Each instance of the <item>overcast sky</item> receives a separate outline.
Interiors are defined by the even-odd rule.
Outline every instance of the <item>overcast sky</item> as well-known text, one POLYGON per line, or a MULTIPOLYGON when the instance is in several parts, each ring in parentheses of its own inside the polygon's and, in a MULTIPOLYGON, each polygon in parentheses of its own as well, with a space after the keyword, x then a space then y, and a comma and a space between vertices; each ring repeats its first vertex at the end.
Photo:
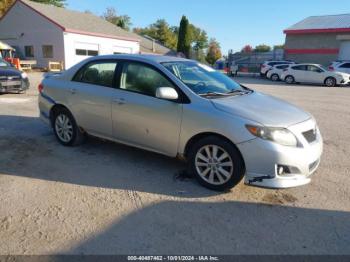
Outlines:
POLYGON ((192 23, 206 30, 210 37, 215 37, 221 44, 222 48, 225 54, 229 49, 240 50, 245 44, 255 45, 264 43, 269 45, 284 44, 284 38, 283 29, 284 29, 309 16, 316 15, 339 14, 350 13, 350 0, 267 0, 263 1, 259 0, 175 0, 92 0, 67 0, 68 5, 67 8, 80 11, 89 10, 97 15, 101 15, 107 7, 113 7, 117 10, 119 14, 126 14, 130 16, 133 23, 133 27, 144 27, 154 22, 160 18, 164 18, 172 25, 178 25, 182 15, 186 15, 192 23))

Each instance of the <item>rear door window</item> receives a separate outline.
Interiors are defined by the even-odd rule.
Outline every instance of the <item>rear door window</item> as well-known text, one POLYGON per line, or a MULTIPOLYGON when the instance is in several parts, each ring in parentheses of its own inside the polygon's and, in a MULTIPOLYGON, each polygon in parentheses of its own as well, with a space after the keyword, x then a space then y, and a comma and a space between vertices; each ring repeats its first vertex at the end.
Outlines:
POLYGON ((73 81, 103 86, 108 87, 113 87, 113 85, 115 77, 115 71, 117 66, 117 62, 111 61, 95 61, 82 68, 74 78, 73 81))

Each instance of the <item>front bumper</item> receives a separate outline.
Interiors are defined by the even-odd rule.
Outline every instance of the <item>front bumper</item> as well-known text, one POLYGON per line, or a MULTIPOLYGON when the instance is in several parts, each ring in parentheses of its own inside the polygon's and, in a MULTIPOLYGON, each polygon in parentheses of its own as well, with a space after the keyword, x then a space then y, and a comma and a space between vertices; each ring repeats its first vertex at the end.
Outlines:
POLYGON ((287 188, 299 186, 307 184, 311 181, 311 176, 317 169, 320 163, 323 147, 323 143, 321 135, 318 130, 315 141, 310 144, 302 134, 302 133, 316 127, 313 119, 305 122, 295 125, 289 128, 296 136, 301 143, 303 147, 293 147, 283 146, 276 143, 258 138, 237 145, 245 161, 246 169, 245 184, 270 188, 287 188), (279 170, 281 167, 288 171, 280 173, 279 170))

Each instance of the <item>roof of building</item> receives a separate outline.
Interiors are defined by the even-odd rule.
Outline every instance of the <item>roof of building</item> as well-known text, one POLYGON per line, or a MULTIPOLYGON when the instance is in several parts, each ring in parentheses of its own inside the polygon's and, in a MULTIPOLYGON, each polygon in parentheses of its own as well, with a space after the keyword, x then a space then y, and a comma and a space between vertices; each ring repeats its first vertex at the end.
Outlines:
POLYGON ((338 15, 313 16, 307 18, 299 22, 288 28, 284 31, 285 33, 302 32, 308 33, 337 32, 350 32, 350 14, 342 14, 338 15))
POLYGON ((57 7, 52 5, 43 4, 27 0, 18 0, 61 28, 63 30, 67 32, 96 36, 126 40, 136 41, 140 42, 140 51, 147 53, 169 54, 173 55, 177 53, 156 41, 153 49, 153 41, 132 32, 127 31, 93 14, 80 12, 57 7))

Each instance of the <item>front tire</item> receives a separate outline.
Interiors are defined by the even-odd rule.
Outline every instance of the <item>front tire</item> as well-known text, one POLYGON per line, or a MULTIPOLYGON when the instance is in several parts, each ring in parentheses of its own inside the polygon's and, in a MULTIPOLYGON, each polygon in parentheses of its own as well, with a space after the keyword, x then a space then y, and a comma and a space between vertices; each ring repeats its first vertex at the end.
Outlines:
POLYGON ((336 85, 336 79, 332 77, 328 77, 325 81, 326 82, 324 82, 327 87, 335 87, 336 85))
POLYGON ((68 110, 64 108, 60 108, 60 109, 56 111, 53 120, 53 125, 54 133, 57 139, 62 145, 67 146, 75 146, 80 144, 84 141, 85 137, 85 135, 80 129, 76 123, 76 122, 72 114, 68 110))
POLYGON ((200 140, 193 145, 189 153, 189 165, 190 171, 201 185, 212 190, 219 191, 223 191, 231 189, 241 181, 245 174, 245 168, 243 160, 238 150, 234 145, 224 139, 214 136, 210 136, 200 140))

